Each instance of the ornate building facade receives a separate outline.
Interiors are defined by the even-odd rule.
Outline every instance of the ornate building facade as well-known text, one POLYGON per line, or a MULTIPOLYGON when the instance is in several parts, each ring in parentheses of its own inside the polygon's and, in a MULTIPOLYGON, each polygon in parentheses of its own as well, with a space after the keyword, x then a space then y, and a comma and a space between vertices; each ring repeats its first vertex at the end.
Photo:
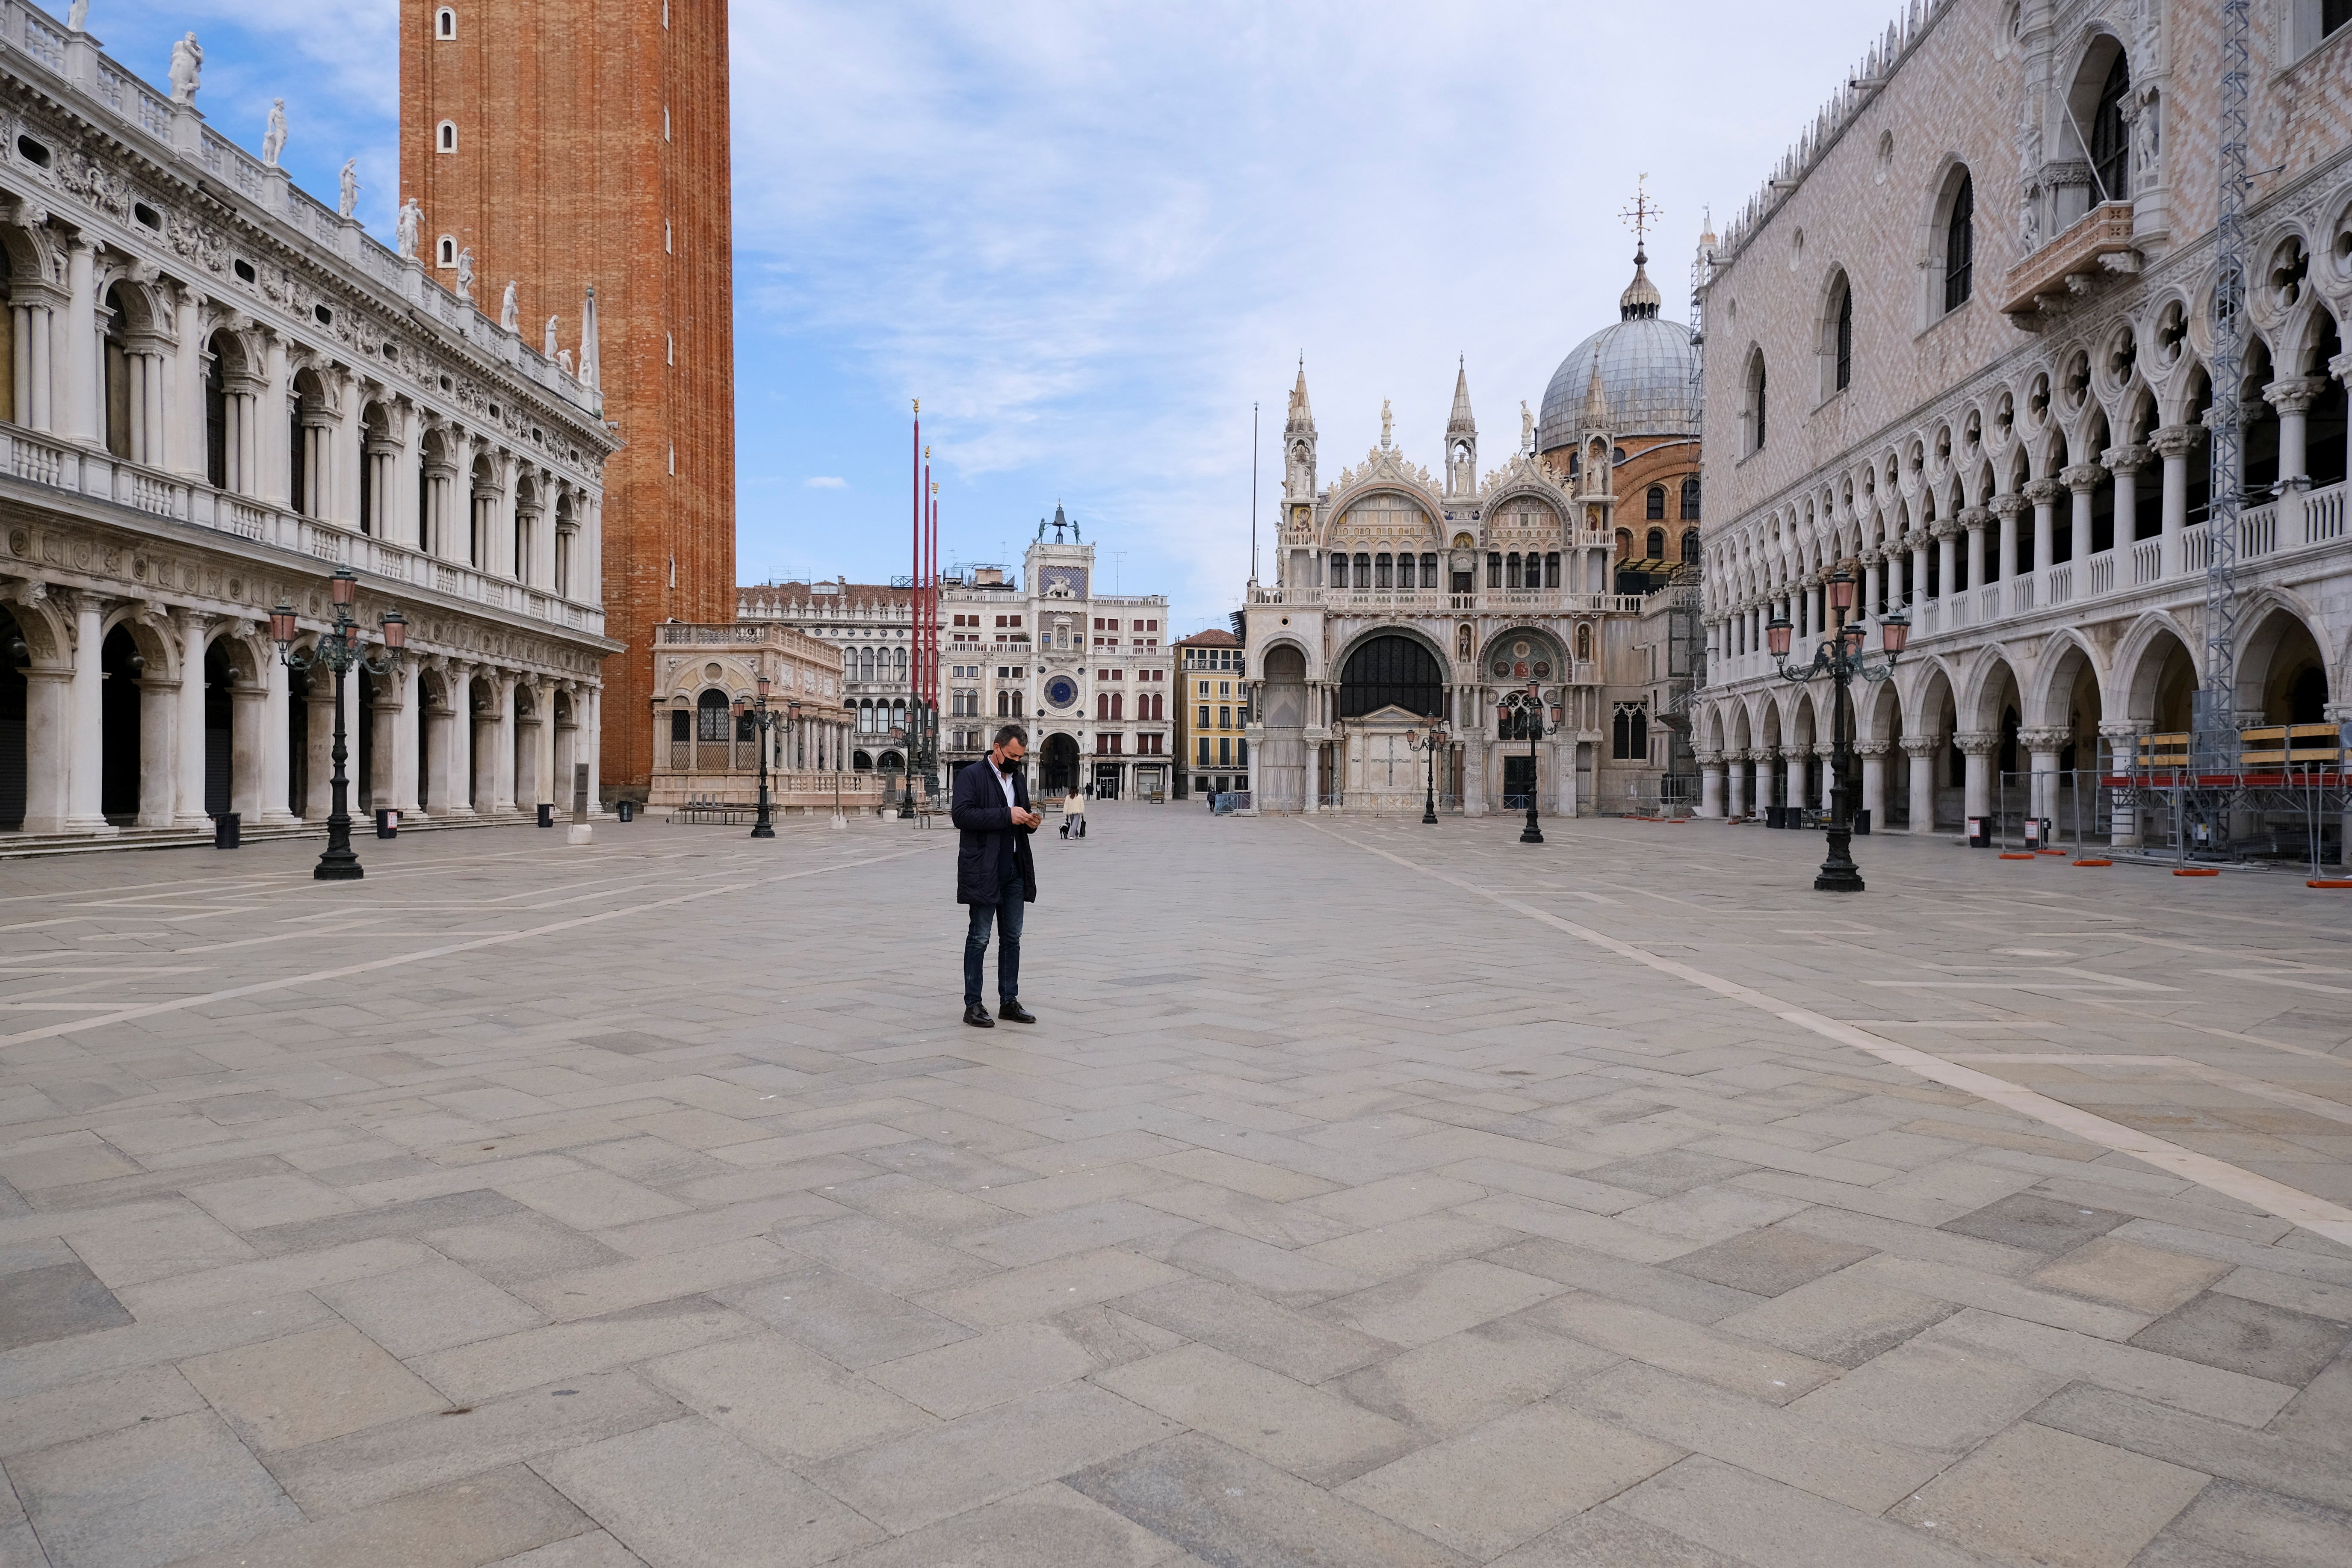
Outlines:
POLYGON ((655 758, 647 805, 656 811, 698 804, 755 806, 764 764, 772 805, 786 812, 865 814, 883 808, 887 774, 855 766, 858 711, 846 706, 839 648, 776 618, 703 625, 667 623, 656 628, 653 721, 655 758), (758 699, 762 678, 771 722, 762 728, 754 711, 736 711, 758 699))
POLYGON ((326 816, 333 683, 288 669, 267 635, 272 605, 291 604, 309 643, 331 617, 329 578, 341 566, 357 576, 356 617, 371 637, 386 610, 404 614, 409 651, 386 678, 353 677, 344 692, 357 805, 397 808, 412 818, 470 820, 568 799, 573 762, 596 766, 605 638, 600 595, 603 471, 615 446, 580 379, 427 279, 422 266, 369 240, 349 211, 320 204, 204 123, 194 59, 161 92, 42 11, 7 0, 0 24, 0 266, 9 298, 0 369, 0 834, 103 836, 194 830, 226 811, 259 828, 326 816))
POLYGON ((1541 423, 1522 405, 1520 441, 1504 463, 1482 475, 1465 371, 1459 372, 1438 475, 1406 460, 1383 410, 1381 443, 1327 485, 1318 478, 1318 437, 1302 368, 1290 399, 1284 436, 1285 476, 1274 584, 1251 584, 1246 619, 1251 787, 1260 811, 1418 812, 1430 784, 1430 759, 1417 749, 1433 718, 1447 724, 1452 742, 1435 762, 1435 793, 1466 815, 1525 807, 1531 794, 1547 812, 1652 810, 1671 788, 1674 728, 1693 652, 1672 611, 1691 596, 1681 512, 1697 508, 1695 365, 1687 328, 1659 319, 1659 297, 1636 256, 1636 275, 1620 299, 1620 321, 1584 340, 1561 363, 1544 395, 1541 423), (1544 700, 1543 731, 1532 740, 1497 717, 1497 699, 1533 682, 1544 700))
MULTIPOLYGON (((2219 1, 1940 0, 1891 28, 1704 262, 1709 343, 1706 616, 1712 654, 1696 723, 1709 813, 1825 798, 1829 692, 1777 679, 1763 638, 1775 614, 1797 626, 1801 658, 1822 630, 1825 575, 1853 572, 1867 616, 1908 610, 1911 651, 1890 680, 1858 691, 1861 801, 1879 824, 1936 831, 2007 807, 2137 841, 2161 826, 2074 779, 2135 750, 2137 735, 2189 729, 2190 695, 2203 681, 2220 108, 2219 1)), ((2341 695, 2352 624, 2352 531, 2347 531, 2344 316, 2352 307, 2352 36, 2339 7, 2284 0, 2253 5, 2248 166, 2260 171, 2245 216, 2244 485, 2237 565, 2236 711, 2241 724, 2316 722, 2352 715, 2341 695)))
MULTIPOLYGON (((608 686, 631 714, 651 699, 656 623, 724 621, 736 601, 728 8, 711 0, 400 0, 402 197, 415 201, 416 246, 433 277, 473 295, 550 358, 571 354, 625 443, 608 464, 604 578, 612 634, 629 645, 605 674, 608 686)), ((633 721, 605 733, 604 779, 614 793, 642 798, 655 758, 647 727, 633 721)))

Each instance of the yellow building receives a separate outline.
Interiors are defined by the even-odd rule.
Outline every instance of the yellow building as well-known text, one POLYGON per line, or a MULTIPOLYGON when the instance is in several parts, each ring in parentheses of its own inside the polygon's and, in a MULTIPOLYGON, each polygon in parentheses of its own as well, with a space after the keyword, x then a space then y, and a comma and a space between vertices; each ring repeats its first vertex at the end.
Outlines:
POLYGON ((1227 631, 1212 629, 1176 642, 1181 675, 1181 698, 1175 716, 1178 758, 1176 790, 1178 798, 1252 788, 1250 750, 1245 731, 1249 720, 1242 641, 1227 631))

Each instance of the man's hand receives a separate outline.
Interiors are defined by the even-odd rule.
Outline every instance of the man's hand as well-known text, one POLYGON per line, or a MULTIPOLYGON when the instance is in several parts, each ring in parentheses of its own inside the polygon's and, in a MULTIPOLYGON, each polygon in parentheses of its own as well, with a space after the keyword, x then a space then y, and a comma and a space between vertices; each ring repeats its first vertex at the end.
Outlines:
POLYGON ((1024 810, 1016 808, 1013 814, 1016 826, 1030 828, 1034 828, 1042 826, 1042 814, 1034 810, 1024 810))

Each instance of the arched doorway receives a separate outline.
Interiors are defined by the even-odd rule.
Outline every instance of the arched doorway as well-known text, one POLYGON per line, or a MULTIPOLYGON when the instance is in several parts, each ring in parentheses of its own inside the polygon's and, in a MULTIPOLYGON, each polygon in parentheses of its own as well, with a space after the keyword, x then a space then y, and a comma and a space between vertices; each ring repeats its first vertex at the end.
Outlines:
POLYGON ((141 687, 147 664, 128 627, 119 626, 105 637, 102 646, 100 809, 107 821, 118 826, 133 825, 140 811, 142 773, 141 687))
POLYGON ((1307 773, 1301 730, 1308 721, 1305 656, 1298 648, 1286 645, 1268 649, 1264 658, 1265 677, 1258 699, 1266 730, 1258 762, 1259 810, 1291 813, 1303 807, 1307 773))
POLYGON ((1357 719, 1388 706, 1423 718, 1444 714, 1444 677, 1436 658, 1417 639, 1400 634, 1384 634, 1367 639, 1349 655, 1342 673, 1339 717, 1357 719))
POLYGON ((203 671, 205 683, 204 812, 212 816, 231 811, 234 779, 234 728, 236 669, 226 646, 215 640, 205 650, 203 671))
POLYGON ((1079 788, 1079 753, 1076 741, 1066 733, 1058 732, 1046 738, 1043 748, 1042 785, 1041 793, 1045 795, 1066 795, 1079 788))

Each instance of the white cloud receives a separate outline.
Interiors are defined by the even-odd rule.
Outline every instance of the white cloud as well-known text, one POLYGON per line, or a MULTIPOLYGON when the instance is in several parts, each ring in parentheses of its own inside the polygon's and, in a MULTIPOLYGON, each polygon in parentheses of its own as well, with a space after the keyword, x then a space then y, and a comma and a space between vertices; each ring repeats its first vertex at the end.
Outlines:
POLYGON ((813 489, 847 489, 847 480, 842 477, 829 476, 811 477, 804 480, 804 486, 813 489))
MULTIPOLYGON (((1397 0, 1285 8, 1226 0, 1160 9, 1052 0, 812 0, 734 12, 735 216, 741 317, 772 332, 825 335, 876 411, 920 395, 946 476, 1050 472, 1073 508, 1135 548, 1126 575, 1160 583, 1202 616, 1234 601, 1248 567, 1250 403, 1275 448, 1297 353, 1305 352, 1327 474, 1358 459, 1376 436, 1381 398, 1394 399, 1399 441, 1416 460, 1434 461, 1460 354, 1465 354, 1489 465, 1517 437, 1518 400, 1538 405, 1550 369, 1583 336, 1612 320, 1633 246, 1616 216, 1644 171, 1667 218, 1651 241, 1652 273, 1676 316, 1703 205, 1736 207, 1885 20, 1892 0, 1832 0, 1805 16, 1720 4, 1607 9, 1465 0, 1444 8, 1397 0)), ((1278 487, 1278 465, 1259 470, 1261 511, 1278 487)))

